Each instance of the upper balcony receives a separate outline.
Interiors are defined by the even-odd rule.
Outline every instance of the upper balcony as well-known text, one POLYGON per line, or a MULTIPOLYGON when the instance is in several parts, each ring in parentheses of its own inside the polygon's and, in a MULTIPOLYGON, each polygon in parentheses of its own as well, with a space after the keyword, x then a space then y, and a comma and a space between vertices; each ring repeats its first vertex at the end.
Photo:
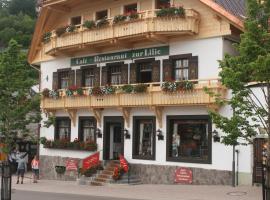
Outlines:
POLYGON ((69 52, 75 49, 77 51, 86 48, 96 49, 99 50, 106 47, 110 47, 119 46, 125 48, 131 48, 133 44, 146 41, 151 42, 164 43, 168 43, 168 38, 177 36, 178 35, 193 35, 198 33, 199 29, 199 15, 194 9, 185 9, 185 16, 165 17, 158 17, 156 10, 144 11, 140 12, 137 19, 128 20, 115 24, 113 19, 108 19, 108 24, 102 27, 89 29, 84 27, 81 25, 77 26, 75 30, 71 32, 65 33, 60 36, 56 34, 56 30, 53 30, 51 36, 44 45, 43 53, 54 56, 59 52, 69 52))

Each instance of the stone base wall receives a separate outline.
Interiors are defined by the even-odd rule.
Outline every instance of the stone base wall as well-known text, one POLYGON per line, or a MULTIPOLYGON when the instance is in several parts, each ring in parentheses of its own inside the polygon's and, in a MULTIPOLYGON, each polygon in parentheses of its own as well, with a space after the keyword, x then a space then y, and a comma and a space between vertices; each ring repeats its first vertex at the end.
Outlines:
MULTIPOLYGON (((174 184, 174 176, 175 170, 179 168, 180 167, 174 166, 168 166, 150 165, 134 164, 130 164, 130 166, 131 174, 135 174, 141 178, 142 183, 147 184, 174 184)), ((193 172, 193 184, 196 185, 230 185, 232 181, 232 172, 230 171, 210 170, 198 168, 190 168, 193 172)))
MULTIPOLYGON (((74 181, 77 179, 78 175, 78 173, 74 171, 68 172, 66 170, 65 174, 61 175, 57 174, 55 170, 55 166, 66 166, 66 162, 68 159, 72 159, 73 158, 69 158, 54 156, 42 156, 44 155, 40 156, 40 177, 41 179, 54 180, 70 181, 74 181)), ((81 160, 78 161, 81 162, 81 160)))

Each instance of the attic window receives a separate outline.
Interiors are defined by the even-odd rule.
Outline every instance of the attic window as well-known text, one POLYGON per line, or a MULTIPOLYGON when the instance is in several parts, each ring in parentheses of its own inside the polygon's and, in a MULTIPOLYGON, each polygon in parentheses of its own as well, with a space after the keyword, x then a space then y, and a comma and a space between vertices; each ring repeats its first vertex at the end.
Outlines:
POLYGON ((96 20, 107 19, 108 17, 108 10, 104 10, 102 11, 96 12, 96 20))
POLYGON ((125 14, 132 13, 136 13, 137 11, 137 3, 133 4, 132 4, 124 6, 124 12, 125 14))
POLYGON ((170 0, 156 0, 156 9, 161 9, 170 7, 170 0))
POLYGON ((71 24, 77 26, 75 25, 80 25, 81 23, 81 16, 75 16, 77 17, 72 17, 71 20, 71 24))

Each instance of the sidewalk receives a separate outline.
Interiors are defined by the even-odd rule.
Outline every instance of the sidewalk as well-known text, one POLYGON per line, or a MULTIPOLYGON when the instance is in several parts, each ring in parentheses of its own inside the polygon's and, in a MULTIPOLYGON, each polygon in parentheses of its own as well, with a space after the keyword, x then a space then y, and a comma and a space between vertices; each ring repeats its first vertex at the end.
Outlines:
POLYGON ((95 187, 96 186, 85 186, 77 185, 76 182, 67 182, 57 181, 41 180, 36 184, 32 183, 32 179, 26 178, 23 185, 19 184, 17 185, 14 178, 13 181, 12 188, 16 190, 31 191, 41 192, 86 195, 108 197, 123 198, 127 198, 150 200, 219 200, 262 200, 260 187, 243 186, 235 188, 228 186, 198 186, 176 185, 139 185, 135 186, 123 185, 115 185, 95 187))

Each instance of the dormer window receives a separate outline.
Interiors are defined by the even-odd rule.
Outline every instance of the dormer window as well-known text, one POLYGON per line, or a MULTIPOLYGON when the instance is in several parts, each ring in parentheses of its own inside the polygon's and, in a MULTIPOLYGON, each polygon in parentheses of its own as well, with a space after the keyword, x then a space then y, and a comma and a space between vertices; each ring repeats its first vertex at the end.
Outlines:
POLYGON ((72 17, 71 20, 71 25, 76 25, 74 26, 79 25, 80 25, 82 20, 81 16, 75 16, 77 17, 72 17))
POLYGON ((137 13, 138 8, 137 7, 137 3, 133 4, 132 4, 124 6, 124 14, 135 13, 137 13))
POLYGON ((156 0, 156 9, 161 9, 170 7, 170 0, 156 0))
POLYGON ((107 19, 108 17, 108 10, 104 10, 102 11, 96 12, 96 20, 107 19))

